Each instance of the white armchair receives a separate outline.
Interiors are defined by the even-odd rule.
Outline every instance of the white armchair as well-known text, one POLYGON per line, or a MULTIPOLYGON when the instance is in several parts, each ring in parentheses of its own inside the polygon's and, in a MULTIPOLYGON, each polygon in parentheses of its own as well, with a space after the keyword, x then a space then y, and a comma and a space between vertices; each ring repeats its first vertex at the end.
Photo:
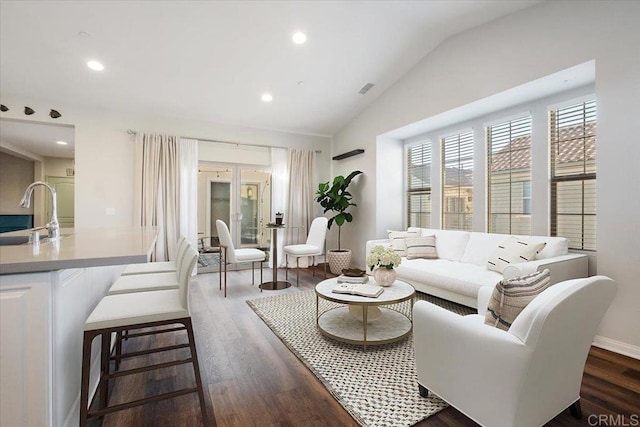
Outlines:
POLYGON ((488 287, 481 288, 478 298, 479 315, 460 316, 426 301, 416 302, 413 313, 416 366, 420 393, 424 398, 431 391, 473 420, 484 426, 516 427, 541 426, 569 407, 575 417, 580 418, 579 394, 585 362, 598 325, 614 297, 616 286, 614 281, 602 275, 565 281, 551 286, 534 299, 518 316, 508 332, 484 324, 484 314, 493 289, 488 287))

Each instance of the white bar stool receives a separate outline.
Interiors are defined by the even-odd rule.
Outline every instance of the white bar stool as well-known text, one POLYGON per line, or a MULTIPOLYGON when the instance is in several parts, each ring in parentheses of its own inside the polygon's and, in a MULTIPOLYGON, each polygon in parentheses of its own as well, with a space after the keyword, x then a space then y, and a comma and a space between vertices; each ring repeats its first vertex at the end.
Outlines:
POLYGON ((196 250, 189 246, 187 259, 180 273, 181 286, 177 289, 109 295, 103 298, 87 319, 84 330, 80 414, 80 426, 86 426, 89 418, 103 416, 110 413, 186 394, 197 393, 200 405, 203 424, 208 425, 208 420, 194 337, 191 317, 188 302, 188 276, 195 266, 198 254, 196 250), (117 377, 179 365, 191 362, 195 376, 196 386, 169 392, 124 403, 108 406, 109 380, 117 377), (121 335, 123 330, 128 330, 179 324, 183 326, 162 329, 130 335, 130 337, 155 334, 173 331, 186 330, 188 338, 188 344, 175 345, 134 352, 127 354, 120 354, 110 357, 110 340, 113 333, 121 335), (190 357, 173 361, 128 370, 110 371, 110 361, 115 360, 117 366, 120 360, 127 358, 190 347, 190 357), (97 335, 101 337, 101 371, 96 398, 99 394, 99 408, 89 411, 89 381, 92 341, 97 335))
MULTIPOLYGON (((145 274, 155 273, 176 272, 177 270, 176 261, 168 261, 164 262, 153 262, 138 264, 129 264, 121 274, 123 276, 145 274)), ((188 240, 183 235, 178 241, 178 245, 176 253, 176 260, 180 259, 189 244, 188 240)))
MULTIPOLYGON (((177 289, 180 285, 181 270, 185 265, 188 254, 188 250, 191 246, 186 239, 181 248, 181 252, 175 263, 177 271, 171 272, 165 272, 138 274, 133 274, 119 277, 114 283, 108 291, 108 295, 112 295, 125 293, 150 291, 172 289, 177 289)), ((189 274, 186 278, 188 281, 189 274)))

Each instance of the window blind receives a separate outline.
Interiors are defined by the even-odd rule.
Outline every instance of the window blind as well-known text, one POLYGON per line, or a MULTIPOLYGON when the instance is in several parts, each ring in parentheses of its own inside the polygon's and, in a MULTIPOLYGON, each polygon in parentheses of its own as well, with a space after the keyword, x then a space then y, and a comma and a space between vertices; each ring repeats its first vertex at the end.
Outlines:
POLYGON ((419 145, 412 146, 407 149, 407 222, 408 226, 421 227, 427 228, 431 226, 431 211, 432 207, 431 198, 431 176, 432 154, 432 146, 431 142, 426 142, 419 145))
POLYGON ((551 193, 550 197, 551 207, 551 235, 568 237, 570 249, 596 250, 596 101, 592 100, 564 108, 550 111, 550 145, 551 193))
POLYGON ((470 131, 441 139, 442 148, 443 174, 443 184, 442 229, 464 230, 471 231, 472 227, 473 201, 473 132, 470 131))
POLYGON ((516 234, 526 235, 531 233, 531 117, 528 116, 487 127, 488 161, 489 178, 488 187, 489 196, 488 201, 488 230, 493 233, 516 234))

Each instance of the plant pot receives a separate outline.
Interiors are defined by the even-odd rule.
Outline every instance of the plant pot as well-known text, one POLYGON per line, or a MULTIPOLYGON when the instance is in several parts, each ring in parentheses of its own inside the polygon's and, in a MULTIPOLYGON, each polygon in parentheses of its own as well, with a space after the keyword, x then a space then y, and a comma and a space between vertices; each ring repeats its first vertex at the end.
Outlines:
POLYGON ((347 249, 341 250, 329 250, 327 253, 327 261, 329 265, 331 273, 337 275, 342 274, 342 270, 350 267, 351 256, 352 254, 351 250, 347 249))

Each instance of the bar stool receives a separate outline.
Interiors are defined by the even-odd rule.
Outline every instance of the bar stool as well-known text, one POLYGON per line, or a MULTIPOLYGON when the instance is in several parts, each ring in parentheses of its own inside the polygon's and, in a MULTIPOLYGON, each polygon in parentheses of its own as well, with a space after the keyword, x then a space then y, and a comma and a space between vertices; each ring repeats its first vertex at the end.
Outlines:
POLYGON ((87 319, 84 330, 80 412, 80 426, 86 426, 89 418, 99 416, 145 404, 192 393, 198 394, 203 424, 208 425, 208 419, 198 361, 188 300, 188 278, 195 265, 198 255, 196 250, 189 246, 187 252, 186 265, 180 270, 180 287, 176 289, 109 295, 103 298, 87 319), (195 375, 196 386, 186 388, 111 406, 108 406, 109 380, 117 377, 190 363, 195 375), (188 343, 116 355, 111 358, 110 341, 112 333, 121 334, 125 330, 130 330, 176 324, 183 325, 129 335, 129 338, 183 330, 187 331, 188 343), (182 348, 190 347, 190 357, 173 361, 128 370, 110 371, 110 360, 118 362, 123 359, 182 348), (99 401, 99 409, 89 411, 89 401, 91 353, 92 340, 97 336, 101 336, 101 369, 98 387, 99 401))
MULTIPOLYGON (((155 273, 176 272, 177 270, 176 261, 168 261, 164 262, 153 262, 138 264, 129 264, 121 274, 121 276, 155 273)), ((176 256, 176 260, 180 259, 189 243, 187 239, 182 235, 178 241, 176 256)))
MULTIPOLYGON (((179 278, 181 269, 185 264, 188 254, 189 242, 185 240, 184 244, 182 245, 181 252, 175 263, 178 271, 172 272, 162 272, 154 273, 132 274, 119 277, 114 283, 108 291, 108 295, 112 295, 125 293, 173 289, 177 289, 180 284, 179 278)), ((189 274, 186 278, 188 281, 189 274)))

